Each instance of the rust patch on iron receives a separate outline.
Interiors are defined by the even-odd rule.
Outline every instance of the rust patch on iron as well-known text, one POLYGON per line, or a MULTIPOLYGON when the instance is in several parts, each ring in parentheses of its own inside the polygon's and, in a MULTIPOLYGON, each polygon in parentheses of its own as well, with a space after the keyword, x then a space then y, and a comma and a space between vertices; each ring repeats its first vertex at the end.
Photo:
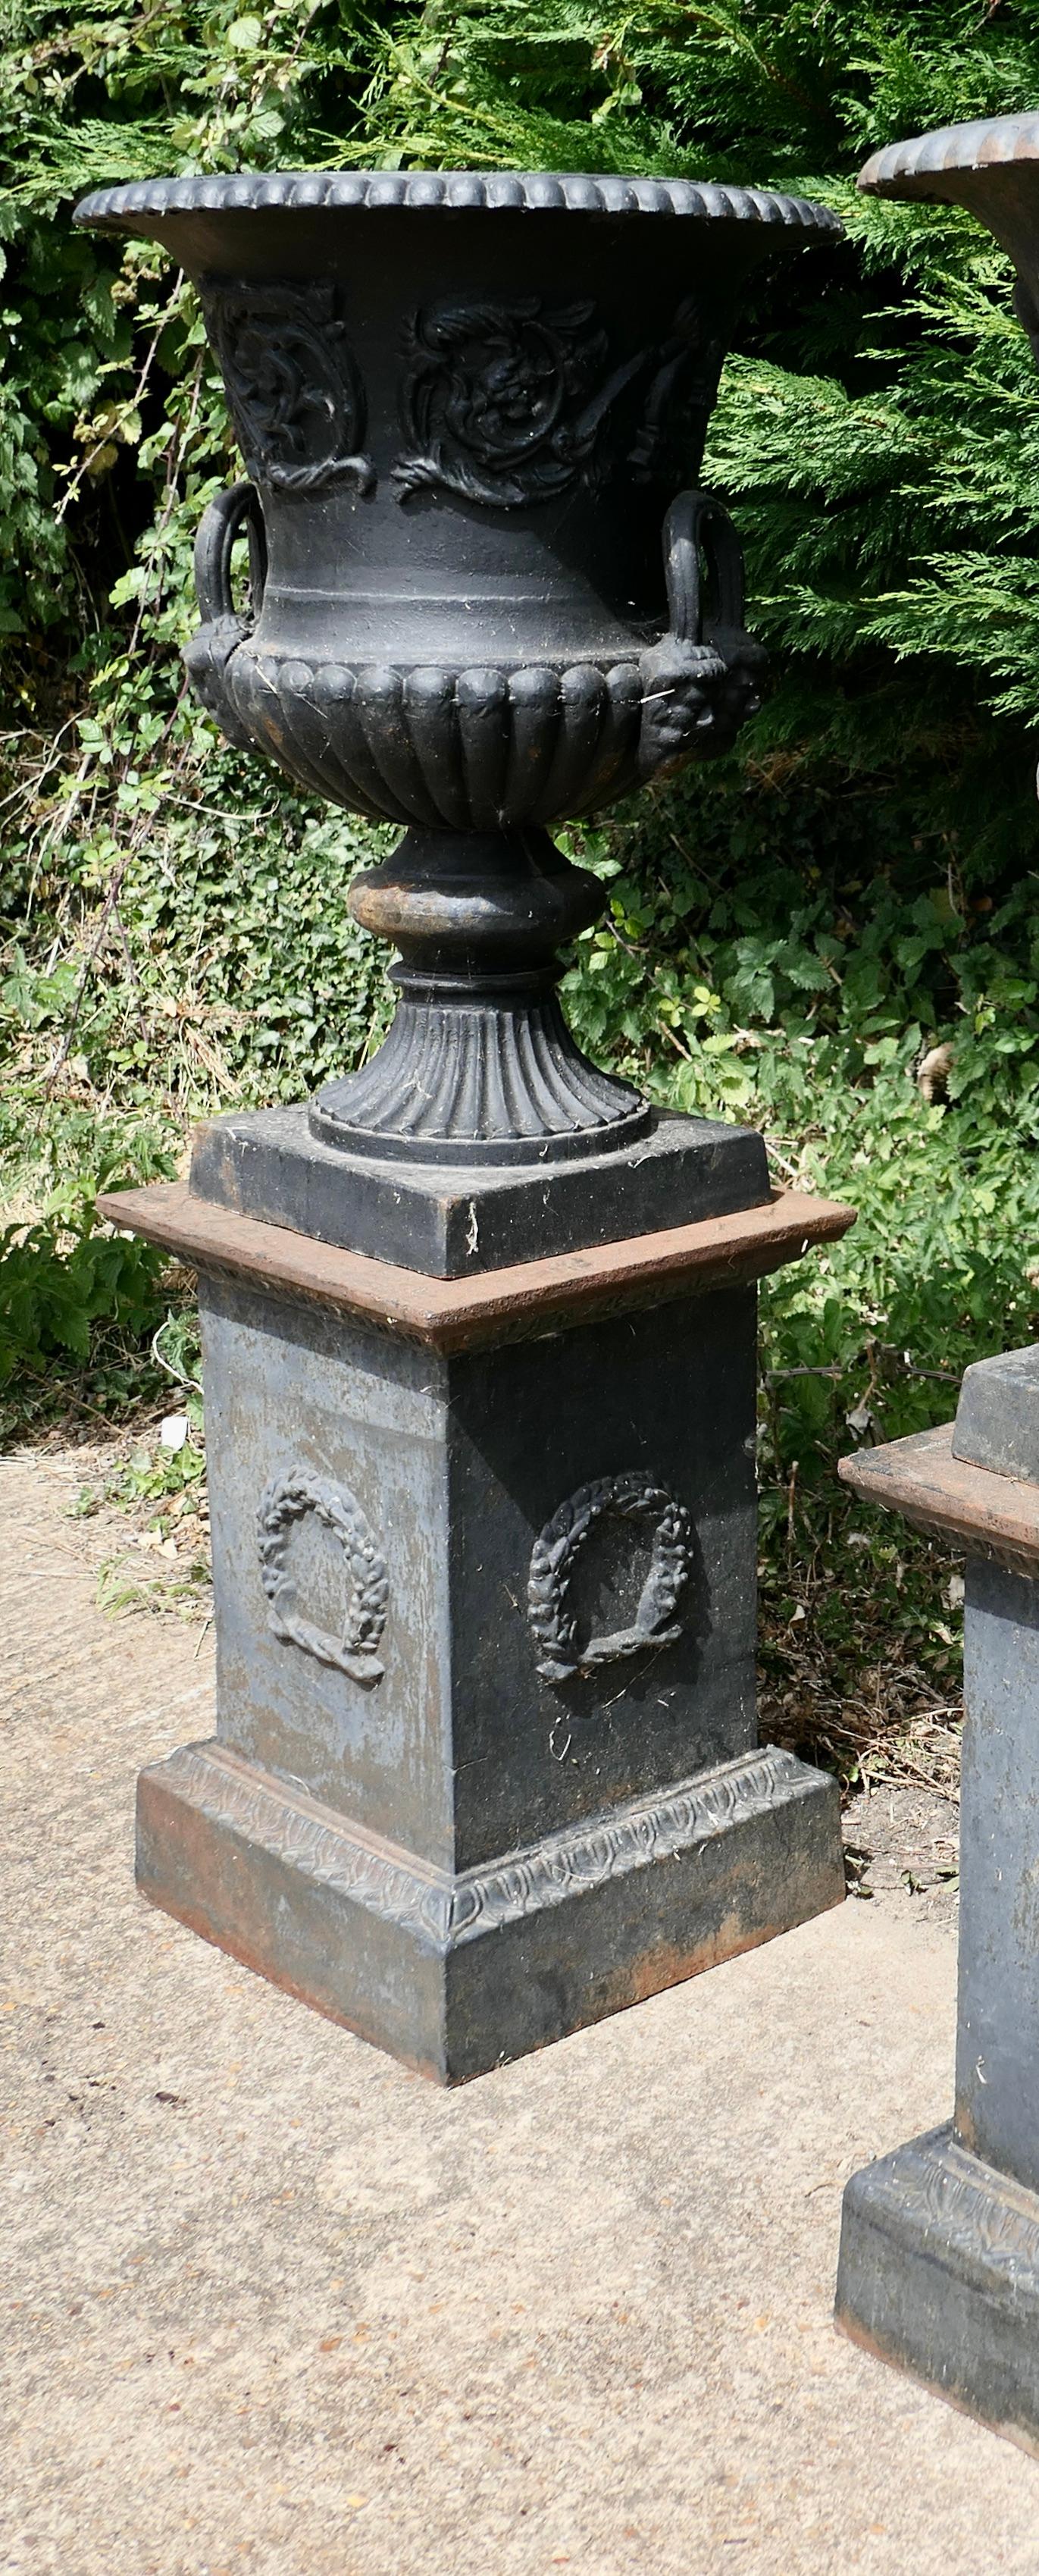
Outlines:
POLYGON ((1039 1489, 1027 1480, 1011 1478, 952 1456, 953 1423, 841 1459, 838 1472, 842 1480, 863 1500, 898 1511, 915 1526, 1032 1573, 1039 1559, 1039 1489))
POLYGON ((955 2106, 955 2115, 953 2135, 956 2143, 975 2155, 981 2155, 978 2147, 976 2125, 970 2109, 958 2099, 955 2106))
POLYGON ((623 1968, 615 1970, 597 1991, 605 2000, 597 2008, 603 2015, 631 2007, 784 1934, 804 1918, 800 1914, 754 1926, 740 1925, 731 1917, 686 1950, 667 1944, 656 1945, 623 1968))
POLYGON ((855 1211, 803 1193, 776 1191, 767 1202, 736 1213, 482 1274, 471 1280, 446 1280, 386 1264, 238 1214, 194 1196, 186 1183, 154 1183, 144 1189, 102 1194, 96 1206, 107 1223, 160 1244, 198 1270, 229 1274, 304 1302, 331 1307, 445 1353, 508 1339, 513 1334, 608 1312, 751 1280, 799 1258, 811 1245, 840 1238, 855 1221, 855 1211))
POLYGON ((385 2053, 388 2047, 396 2061, 412 2072, 443 2087, 448 2080, 441 2062, 410 2052, 381 2027, 345 2013, 322 1987, 294 1979, 275 1954, 272 1930, 256 1900, 255 1877, 229 1845, 213 1845, 212 1828, 205 1816, 143 1774, 138 1782, 138 1822, 161 1843, 161 1865, 138 1864, 136 1886, 149 1903, 274 1987, 385 2053), (190 1873, 191 1895, 170 1880, 190 1873), (231 1878, 235 1919, 230 1920, 231 1878))
POLYGON ((219 1927, 191 1906, 178 1902, 163 1888, 150 1888, 145 1877, 136 1881, 147 1903, 203 1940, 250 1972, 250 1976, 262 1976, 265 1986, 278 1986, 278 1994, 291 1994, 291 2002, 307 2005, 307 2009, 367 2044, 365 2048, 379 2048, 379 2057, 392 2053, 393 2061, 415 2076, 424 2076, 428 2084, 441 2084, 441 2089, 453 2081, 432 2058, 415 2058, 382 2031, 370 2029, 308 1986, 299 1986, 276 1962, 225 1927, 219 1927))
POLYGON ((384 2032, 350 2016, 318 1992, 294 1980, 255 1942, 251 1942, 226 1925, 217 1925, 206 1912, 173 1896, 167 1887, 151 1886, 145 1876, 137 1877, 138 1890, 148 1903, 277 1989, 386 2055, 389 2048, 395 2063, 443 2088, 452 2081, 434 2060, 407 2053, 396 2041, 388 2042, 384 2032))

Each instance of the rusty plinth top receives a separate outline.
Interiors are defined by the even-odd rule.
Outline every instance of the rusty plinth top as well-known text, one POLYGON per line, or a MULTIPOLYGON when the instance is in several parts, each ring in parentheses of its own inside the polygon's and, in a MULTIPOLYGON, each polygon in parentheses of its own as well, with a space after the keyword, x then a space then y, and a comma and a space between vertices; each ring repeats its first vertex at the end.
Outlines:
POLYGON ((1039 1563, 1039 1486, 1030 1480, 1009 1476, 952 1455, 955 1425, 951 1423, 840 1460, 839 1476, 862 1500, 899 1511, 916 1527, 972 1554, 992 1557, 1018 1571, 1034 1574, 1039 1563))
POLYGON ((98 1199, 99 1213, 117 1228, 146 1237, 204 1273, 232 1276, 250 1286, 342 1312, 362 1323, 446 1353, 562 1329, 604 1314, 754 1279, 799 1257, 813 1245, 841 1238, 854 1222, 855 1211, 807 1194, 776 1191, 769 1202, 734 1214, 459 1280, 436 1279, 332 1247, 302 1235, 230 1212, 193 1196, 186 1183, 156 1183, 142 1189, 107 1193, 98 1199))

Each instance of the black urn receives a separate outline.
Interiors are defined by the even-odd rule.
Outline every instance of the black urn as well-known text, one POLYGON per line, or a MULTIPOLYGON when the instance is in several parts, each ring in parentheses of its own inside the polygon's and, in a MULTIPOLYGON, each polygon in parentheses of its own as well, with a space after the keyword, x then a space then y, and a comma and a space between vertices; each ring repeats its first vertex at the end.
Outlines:
POLYGON ((726 511, 697 486, 706 432, 742 283, 767 255, 840 228, 827 210, 794 198, 680 181, 451 172, 299 174, 183 179, 102 190, 81 202, 79 223, 159 238, 197 284, 246 470, 207 510, 199 532, 195 569, 203 623, 185 655, 196 691, 233 744, 261 749, 312 794, 407 827, 394 857, 354 882, 356 917, 397 944, 400 1003, 388 1040, 365 1068, 325 1087, 309 1113, 315 1137, 379 1159, 507 1165, 585 1156, 631 1144, 651 1115, 633 1093, 590 1066, 569 1037, 555 995, 555 949, 602 910, 601 886, 554 848, 549 827, 607 806, 645 781, 728 747, 757 697, 763 655, 744 630, 742 553, 726 511), (250 614, 232 600, 231 549, 241 531, 250 538, 250 614))

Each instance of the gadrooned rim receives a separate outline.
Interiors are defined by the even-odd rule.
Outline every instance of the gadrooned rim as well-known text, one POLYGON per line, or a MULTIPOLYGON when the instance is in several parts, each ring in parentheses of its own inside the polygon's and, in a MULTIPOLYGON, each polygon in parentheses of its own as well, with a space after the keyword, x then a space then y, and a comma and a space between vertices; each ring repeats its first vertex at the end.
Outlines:
POLYGON ((644 214, 761 223, 796 230, 840 234, 840 219, 823 205, 793 196, 679 179, 554 173, 349 171, 260 173, 161 179, 94 190, 75 209, 76 224, 115 231, 134 231, 171 215, 229 211, 407 209, 452 211, 570 211, 598 215, 644 214))
POLYGON ((928 187, 928 183, 950 176, 1039 158, 1039 114, 1033 112, 966 122, 894 143, 872 155, 858 176, 859 190, 879 195, 942 194, 940 187, 928 187))

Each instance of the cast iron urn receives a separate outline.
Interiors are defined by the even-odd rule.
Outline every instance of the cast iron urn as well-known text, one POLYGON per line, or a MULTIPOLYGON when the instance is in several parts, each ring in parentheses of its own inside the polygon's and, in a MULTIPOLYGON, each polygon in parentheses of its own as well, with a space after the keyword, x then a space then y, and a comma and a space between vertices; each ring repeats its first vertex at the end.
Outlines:
POLYGON ((727 748, 758 697, 763 655, 744 629, 741 547, 725 510, 696 483, 739 288, 764 255, 838 228, 824 209, 789 197, 682 182, 455 172, 194 178, 106 190, 83 201, 79 222, 159 236, 197 283, 247 474, 205 512, 195 557, 202 624, 185 655, 195 688, 230 742, 264 751, 309 792, 407 828, 395 856, 354 883, 356 917, 398 945, 401 1000, 388 1040, 369 1064, 323 1089, 309 1112, 313 1137, 353 1153, 431 1163, 539 1164, 623 1149, 650 1126, 647 1106, 587 1062, 568 1035, 555 996, 554 952, 603 908, 599 882, 567 863, 548 837, 553 824, 597 811, 649 780, 727 748), (249 613, 234 606, 231 549, 245 530, 252 560, 249 613))
POLYGON ((378 1054, 304 1103, 215 1118, 195 1138, 190 1180, 106 1198, 103 1214, 173 1248, 199 1272, 217 1652, 217 1732, 146 1768, 137 1784, 137 1883, 166 1912, 438 2080, 457 2082, 658 1991, 839 1901, 843 1888, 836 1786, 784 1749, 758 1746, 754 1696, 756 1279, 847 1226, 850 1212, 772 1191, 763 1139, 755 1131, 656 1110, 584 1059, 556 1000, 557 948, 598 915, 604 889, 553 845, 551 828, 732 742, 759 688, 762 656, 744 629, 741 549, 724 509, 696 481, 738 289, 760 260, 835 229, 824 209, 752 191, 619 178, 385 173, 182 180, 105 192, 81 206, 80 220, 158 235, 197 283, 247 473, 206 510, 196 549, 202 625, 186 651, 193 684, 231 742, 268 753, 308 792, 404 828, 395 854, 353 882, 355 914, 399 949, 397 1015, 378 1054))

